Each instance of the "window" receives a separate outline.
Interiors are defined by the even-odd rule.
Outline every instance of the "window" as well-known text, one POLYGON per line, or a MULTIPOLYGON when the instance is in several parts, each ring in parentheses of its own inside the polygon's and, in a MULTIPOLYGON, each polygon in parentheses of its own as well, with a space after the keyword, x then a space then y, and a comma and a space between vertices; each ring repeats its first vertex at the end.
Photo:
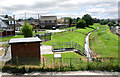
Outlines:
POLYGON ((46 27, 44 26, 46 25, 41 25, 42 28, 46 27))
POLYGON ((41 21, 41 23, 44 23, 44 21, 41 21))
POLYGON ((52 20, 52 23, 54 23, 54 20, 52 20))

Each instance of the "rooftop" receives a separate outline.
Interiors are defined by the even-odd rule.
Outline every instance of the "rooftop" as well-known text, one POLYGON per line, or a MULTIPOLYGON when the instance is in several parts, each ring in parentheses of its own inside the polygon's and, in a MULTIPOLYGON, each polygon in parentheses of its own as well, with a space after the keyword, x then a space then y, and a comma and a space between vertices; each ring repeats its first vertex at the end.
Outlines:
POLYGON ((9 43, 10 44, 15 43, 19 43, 32 42, 41 42, 41 40, 37 37, 30 37, 28 38, 15 38, 10 40, 9 43))
POLYGON ((57 16, 41 16, 40 20, 56 20, 57 18, 57 16))

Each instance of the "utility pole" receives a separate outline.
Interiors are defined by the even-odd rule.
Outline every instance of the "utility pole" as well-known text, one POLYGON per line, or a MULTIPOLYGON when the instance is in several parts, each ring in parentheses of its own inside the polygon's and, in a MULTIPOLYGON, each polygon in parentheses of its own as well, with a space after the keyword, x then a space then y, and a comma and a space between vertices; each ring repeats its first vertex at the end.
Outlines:
POLYGON ((38 15, 38 27, 40 30, 40 25, 39 14, 38 15))
POLYGON ((24 25, 26 25, 26 11, 25 14, 25 18, 24 25))
POLYGON ((15 15, 13 15, 14 21, 14 37, 15 35, 15 15))

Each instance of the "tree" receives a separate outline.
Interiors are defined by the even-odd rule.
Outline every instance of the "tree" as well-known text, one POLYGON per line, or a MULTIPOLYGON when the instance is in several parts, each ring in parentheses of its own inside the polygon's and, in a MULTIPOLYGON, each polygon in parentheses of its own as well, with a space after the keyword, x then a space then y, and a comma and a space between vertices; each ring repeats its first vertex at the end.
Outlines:
POLYGON ((71 17, 66 18, 69 19, 69 23, 72 24, 73 20, 71 17))
POLYGON ((116 22, 114 21, 111 22, 114 24, 116 24, 116 22))
POLYGON ((22 26, 22 32, 25 38, 26 37, 32 37, 33 35, 33 26, 28 23, 24 23, 26 24, 22 26))
POLYGON ((111 26, 113 26, 115 25, 111 22, 109 22, 108 25, 110 28, 111 31, 111 26))
POLYGON ((100 23, 101 25, 105 25, 108 24, 108 20, 101 20, 100 23))
POLYGON ((69 24, 71 27, 71 25, 73 21, 74 20, 70 17, 66 18, 69 20, 69 24))
POLYGON ((92 17, 88 14, 85 15, 81 18, 84 19, 86 23, 86 26, 89 27, 89 25, 93 25, 94 23, 92 17))
POLYGON ((29 18, 27 19, 29 20, 33 20, 35 18, 31 17, 29 18))
POLYGON ((77 22, 78 22, 80 18, 78 16, 77 18, 77 22))
POLYGON ((77 23, 76 28, 85 28, 86 24, 85 20, 81 19, 79 19, 79 21, 77 23))

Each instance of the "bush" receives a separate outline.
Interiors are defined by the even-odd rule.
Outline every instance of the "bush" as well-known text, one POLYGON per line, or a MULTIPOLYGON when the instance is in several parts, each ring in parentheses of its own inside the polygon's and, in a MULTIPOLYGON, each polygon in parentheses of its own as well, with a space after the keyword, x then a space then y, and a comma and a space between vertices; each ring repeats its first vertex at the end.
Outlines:
POLYGON ((111 22, 109 22, 108 25, 110 27, 115 25, 111 22))
POLYGON ((87 25, 86 24, 85 20, 81 19, 79 19, 79 21, 77 23, 76 28, 83 28, 87 25))
POLYGON ((101 20, 100 23, 101 25, 105 25, 108 24, 108 20, 101 20))
POLYGON ((33 35, 33 26, 28 23, 24 23, 26 24, 22 26, 22 32, 25 38, 26 37, 32 37, 33 35))

